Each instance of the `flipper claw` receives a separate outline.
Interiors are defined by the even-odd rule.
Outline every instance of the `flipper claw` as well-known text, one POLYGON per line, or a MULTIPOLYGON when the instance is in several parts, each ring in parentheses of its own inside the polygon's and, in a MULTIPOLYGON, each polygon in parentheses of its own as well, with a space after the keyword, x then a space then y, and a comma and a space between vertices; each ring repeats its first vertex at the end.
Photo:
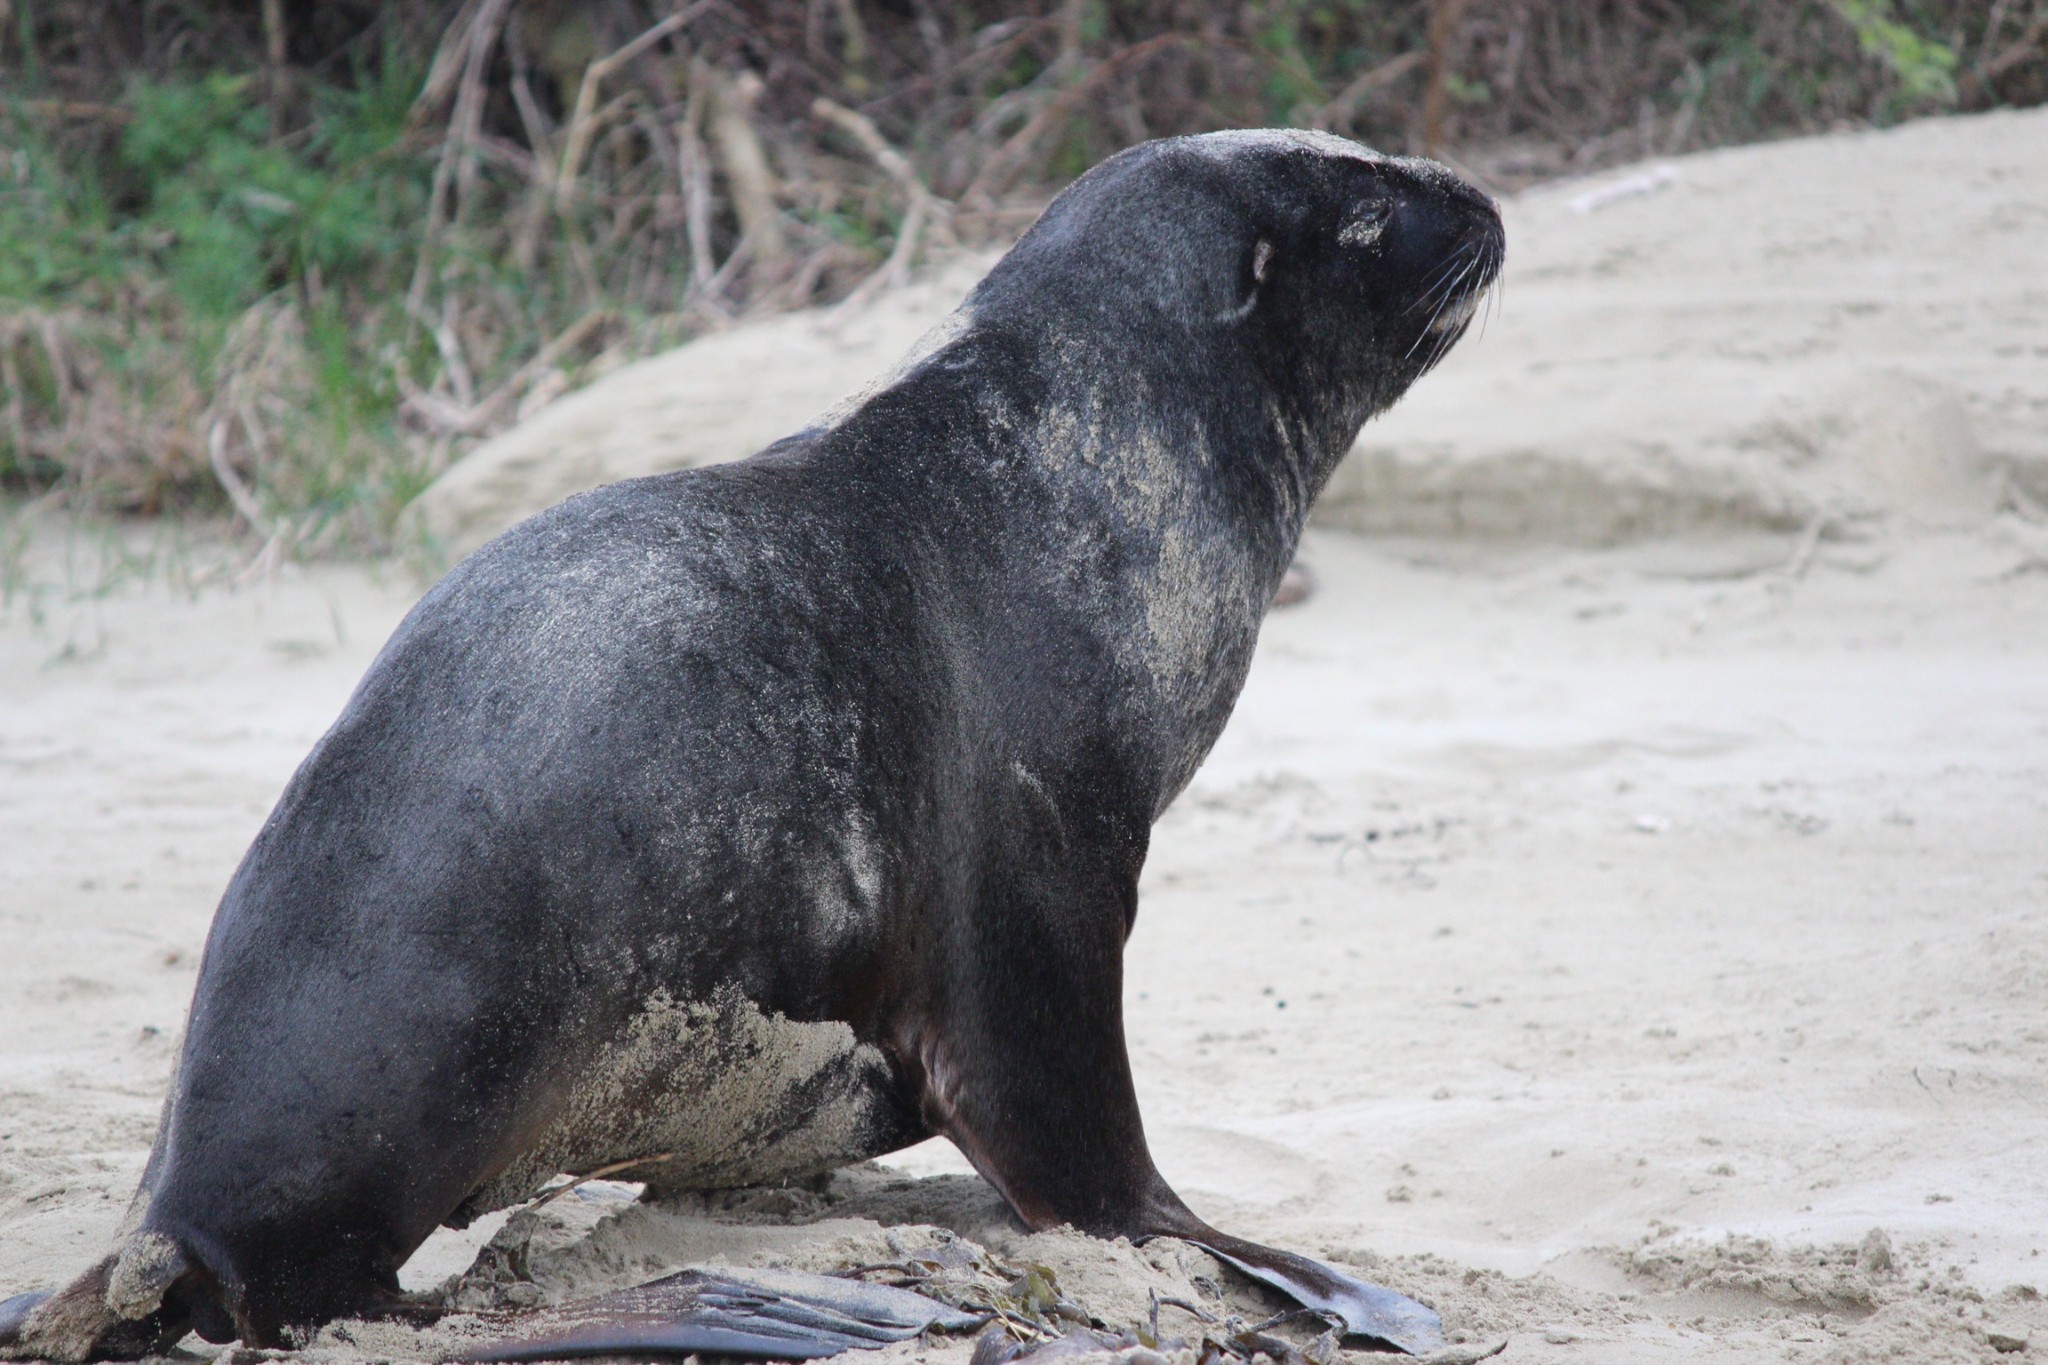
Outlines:
POLYGON ((785 1270, 691 1271, 547 1311, 530 1320, 538 1334, 495 1343, 449 1359, 464 1362, 516 1362, 622 1355, 685 1355, 701 1353, 776 1360, 805 1360, 906 1340, 928 1329, 970 1331, 985 1322, 984 1316, 964 1312, 914 1292, 847 1279, 785 1270))

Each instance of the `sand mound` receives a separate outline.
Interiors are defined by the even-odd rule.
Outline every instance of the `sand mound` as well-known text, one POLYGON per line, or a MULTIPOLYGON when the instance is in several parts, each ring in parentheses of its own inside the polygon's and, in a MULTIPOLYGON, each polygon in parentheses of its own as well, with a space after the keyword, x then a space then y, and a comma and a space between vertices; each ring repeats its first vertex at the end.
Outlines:
POLYGON ((959 257, 911 285, 844 313, 815 309, 743 325, 635 363, 551 404, 515 428, 482 445, 449 469, 407 510, 416 528, 459 557, 517 521, 579 491, 618 480, 742 458, 789 434, 880 375, 955 305, 997 258, 991 254, 959 257))
MULTIPOLYGON (((1530 192, 1506 204, 1510 254, 1497 316, 1393 412, 1369 426, 1324 499, 1323 524, 1381 532, 1612 542, 1705 528, 1836 529, 1886 514, 1945 524, 1980 519, 2003 501, 2048 502, 2048 358, 2039 323, 2048 307, 2038 259, 2048 224, 2048 109, 1927 121, 1884 132, 1833 135, 1696 155, 1530 192)), ((735 329, 620 370, 471 453, 418 499, 414 524, 455 555, 574 491, 617 479, 739 458, 792 431, 886 369, 956 302, 992 257, 961 258, 916 286, 846 315, 805 312, 735 329)))
POLYGON ((2048 110, 1927 121, 1884 132, 1834 135, 1697 155, 1531 192, 1508 205, 1510 254, 1503 305, 1484 339, 1469 338, 1437 375, 1366 432, 1328 495, 1328 520, 1375 531, 1550 537, 1594 543, 1715 526, 1786 527, 1899 513, 1936 524, 1980 520, 2004 499, 2048 497, 2048 351, 2039 328, 2048 300, 2038 260, 2048 221, 2048 110))

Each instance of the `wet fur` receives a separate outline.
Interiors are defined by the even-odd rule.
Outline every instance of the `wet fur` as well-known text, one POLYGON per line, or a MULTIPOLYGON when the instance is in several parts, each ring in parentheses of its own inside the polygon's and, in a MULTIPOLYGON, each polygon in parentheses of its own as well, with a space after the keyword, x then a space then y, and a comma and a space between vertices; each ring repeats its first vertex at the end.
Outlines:
POLYGON ((796 1175, 948 1133, 1028 1222, 1139 1236, 1175 1231, 1296 1274, 1294 1259, 1213 1233, 1166 1188, 1147 1156, 1121 1037, 1120 963, 1152 822, 1183 787, 1224 725, 1312 501, 1364 420, 1393 401, 1462 329, 1428 329, 1498 271, 1500 232, 1491 204, 1438 168, 1303 134, 1227 134, 1149 144, 1106 162, 1060 197, 916 362, 864 402, 739 464, 619 484, 574 498, 510 531, 463 562, 413 610, 288 788, 226 892, 209 939, 180 1069, 124 1249, 33 1315, 0 1355, 135 1355, 187 1328, 267 1347, 334 1316, 390 1306, 400 1265, 437 1224, 530 1196, 549 1175, 685 1148, 649 1178, 695 1185, 796 1175))

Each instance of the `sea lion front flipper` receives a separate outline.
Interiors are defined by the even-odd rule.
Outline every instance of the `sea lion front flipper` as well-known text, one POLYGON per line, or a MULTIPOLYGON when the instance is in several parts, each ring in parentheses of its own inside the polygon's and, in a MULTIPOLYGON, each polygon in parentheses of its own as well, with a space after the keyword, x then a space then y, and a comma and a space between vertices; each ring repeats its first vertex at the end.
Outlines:
POLYGON ((928 1329, 967 1332, 987 1320, 910 1291, 848 1279, 786 1270, 708 1271, 691 1270, 622 1291, 568 1304, 521 1322, 538 1329, 538 1334, 495 1343, 448 1359, 465 1362, 515 1362, 617 1356, 714 1354, 759 1359, 806 1360, 908 1340, 928 1329))
POLYGON ((1249 1277, 1279 1291, 1307 1307, 1342 1319, 1346 1335, 1378 1341, 1412 1355, 1433 1355, 1447 1349, 1439 1314, 1422 1304, 1385 1287, 1354 1279, 1308 1258, 1225 1235, 1187 1238, 1249 1277))
MULTIPOLYGON (((1136 865, 1091 869, 1068 847, 1053 858, 989 881, 988 900, 975 925, 983 939, 955 972, 965 981, 939 1031, 940 1045, 927 1051, 924 1110, 1029 1226, 1040 1230, 1066 1223, 1100 1237, 1174 1237, 1201 1245, 1252 1278, 1343 1322, 1347 1334, 1422 1356, 1446 1347, 1437 1313, 1391 1290, 1357 1281, 1311 1260, 1221 1233, 1191 1212, 1157 1171, 1145 1139, 1121 1020, 1121 962, 1125 930, 1136 910, 1136 865)), ((1020 811, 1008 826, 1028 830, 1020 811)))

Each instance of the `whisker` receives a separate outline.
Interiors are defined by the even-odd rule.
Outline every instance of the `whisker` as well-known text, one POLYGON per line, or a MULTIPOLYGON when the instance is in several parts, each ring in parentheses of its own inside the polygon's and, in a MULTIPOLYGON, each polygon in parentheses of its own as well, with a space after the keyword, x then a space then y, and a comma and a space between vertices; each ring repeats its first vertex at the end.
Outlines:
POLYGON ((1411 314, 1420 311, 1428 305, 1441 288, 1455 288, 1454 271, 1459 273, 1459 267, 1469 265, 1477 249, 1470 246, 1460 247, 1426 278, 1424 291, 1403 311, 1411 314))
POLYGON ((1499 263, 1496 259, 1486 290, 1484 306, 1481 318, 1481 339, 1483 340, 1490 326, 1491 319, 1499 305, 1501 292, 1500 279, 1498 272, 1499 263))
POLYGON ((1417 311, 1428 304, 1439 292, 1452 284, 1455 278, 1471 261, 1477 250, 1469 243, 1456 249, 1425 277, 1423 290, 1409 306, 1409 311, 1417 311))
POLYGON ((1462 269, 1449 281, 1442 299, 1432 313, 1431 323, 1441 318, 1445 311, 1454 306, 1467 295, 1467 282, 1479 271, 1481 263, 1476 257, 1467 261, 1462 269))
POLYGON ((1479 257, 1474 255, 1450 282, 1441 301, 1433 312, 1404 356, 1412 356, 1423 341, 1438 335, 1434 330, 1437 324, 1451 307, 1461 305, 1470 299, 1470 294, 1465 289, 1465 283, 1478 272, 1481 264, 1479 257))

